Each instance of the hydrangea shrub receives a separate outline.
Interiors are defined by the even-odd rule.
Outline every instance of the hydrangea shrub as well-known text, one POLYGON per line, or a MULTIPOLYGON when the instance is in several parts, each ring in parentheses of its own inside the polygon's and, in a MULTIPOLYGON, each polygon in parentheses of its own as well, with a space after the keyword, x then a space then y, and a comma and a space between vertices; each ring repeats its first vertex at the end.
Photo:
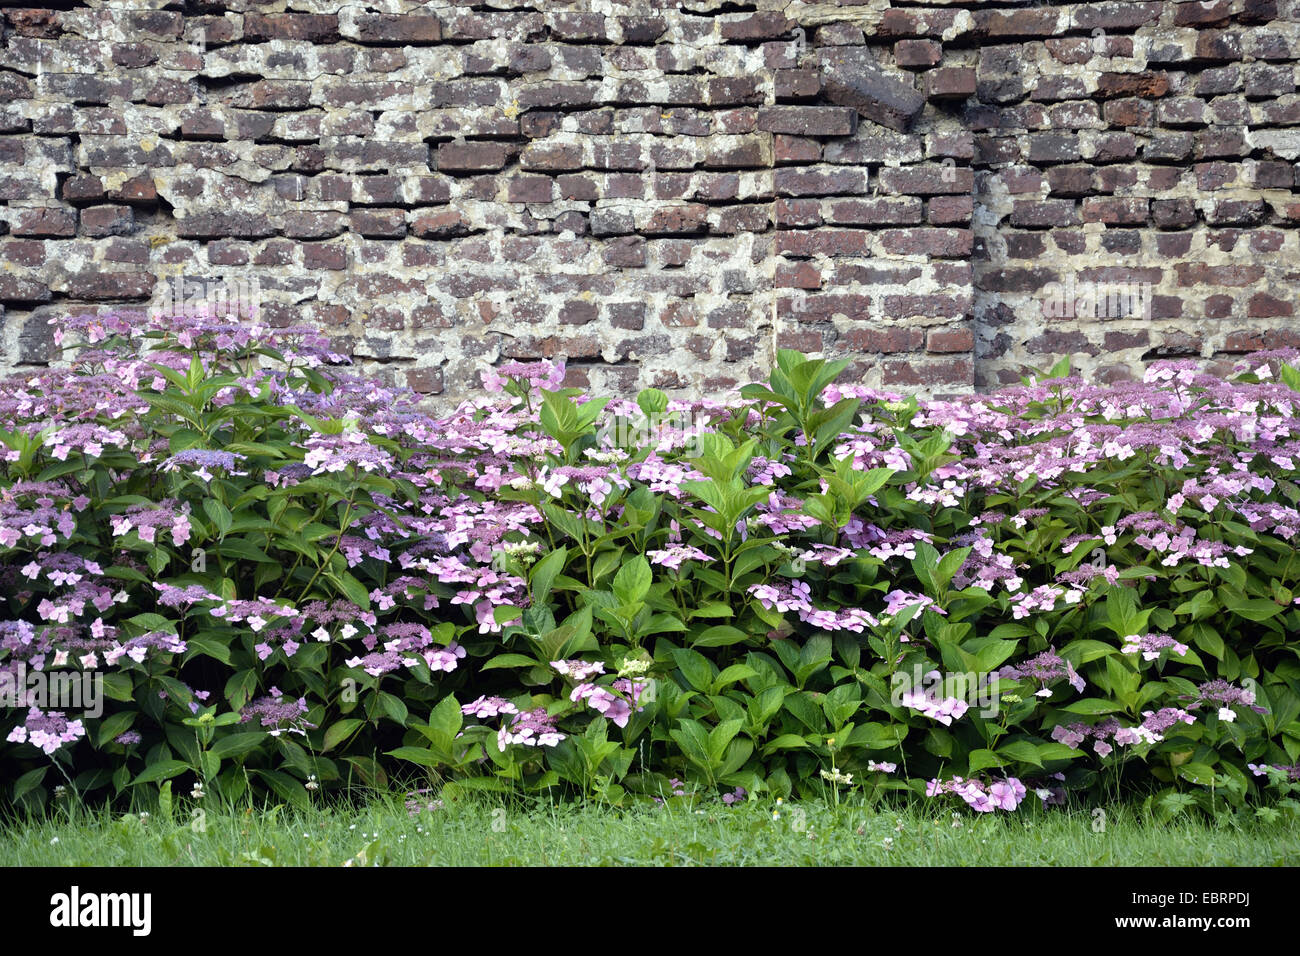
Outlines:
POLYGON ((990 812, 1117 791, 1147 795, 1164 807, 1243 803, 1295 778, 1300 757, 1300 561, 1296 561, 1300 380, 1287 353, 1260 353, 1229 382, 1182 363, 1153 363, 1142 383, 1092 386, 1062 368, 991 395, 930 402, 835 382, 844 366, 783 351, 770 379, 725 402, 675 401, 651 388, 632 403, 563 387, 564 369, 544 363, 508 365, 484 375, 484 395, 440 419, 422 410, 413 394, 352 374, 318 333, 181 317, 149 323, 102 315, 66 323, 71 365, 8 380, 0 391, 0 681, 11 691, 0 731, 7 799, 39 805, 56 784, 117 800, 173 782, 231 801, 252 789, 299 803, 316 790, 427 780, 459 788, 580 794, 621 804, 692 792, 744 796, 906 792, 990 812), (92 712, 58 703, 75 681, 102 691, 92 712))

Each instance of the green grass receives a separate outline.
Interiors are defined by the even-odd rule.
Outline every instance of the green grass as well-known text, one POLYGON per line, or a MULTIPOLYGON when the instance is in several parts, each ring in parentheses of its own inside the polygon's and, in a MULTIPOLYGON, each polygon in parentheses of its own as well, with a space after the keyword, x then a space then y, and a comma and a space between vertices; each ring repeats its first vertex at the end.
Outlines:
POLYGON ((1300 826, 1292 816, 1271 824, 1255 821, 1242 826, 1186 817, 1158 825, 1125 806, 1107 810, 1105 831, 1095 832, 1093 812, 1027 807, 1018 813, 982 816, 914 806, 895 811, 809 803, 782 806, 776 819, 770 802, 697 810, 685 805, 623 810, 592 806, 495 806, 476 802, 452 804, 411 817, 398 799, 381 797, 360 808, 337 806, 308 810, 208 812, 203 827, 191 823, 192 807, 179 805, 170 823, 157 813, 145 818, 63 808, 52 819, 6 822, 0 829, 0 864, 11 866, 268 865, 513 865, 998 865, 1207 866, 1300 864, 1300 826))

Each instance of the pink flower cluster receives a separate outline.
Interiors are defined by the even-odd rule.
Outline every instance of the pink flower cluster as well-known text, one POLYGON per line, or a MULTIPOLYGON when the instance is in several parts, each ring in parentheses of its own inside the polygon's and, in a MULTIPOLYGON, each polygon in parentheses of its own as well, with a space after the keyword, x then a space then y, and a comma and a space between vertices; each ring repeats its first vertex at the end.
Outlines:
POLYGON ((86 731, 80 719, 68 720, 65 713, 57 711, 44 711, 34 706, 28 710, 24 723, 13 728, 6 739, 10 742, 31 743, 49 756, 65 744, 72 743, 86 735, 86 731))
POLYGON ((649 685, 641 682, 636 682, 626 679, 617 679, 610 688, 590 683, 582 683, 576 686, 570 694, 570 700, 574 702, 585 701, 588 707, 596 711, 620 728, 626 728, 634 708, 639 712, 644 709, 639 703, 642 695, 649 685))
POLYGON ((977 812, 985 813, 997 810, 1015 811, 1026 795, 1027 789, 1018 778, 1010 777, 988 784, 974 779, 964 780, 958 775, 947 781, 942 781, 936 778, 927 782, 926 795, 932 797, 948 794, 956 794, 969 806, 977 812))
POLYGON ((964 700, 949 696, 941 700, 934 696, 928 695, 920 689, 913 689, 901 695, 900 702, 903 706, 916 710, 948 727, 956 719, 960 719, 969 709, 969 704, 964 700))

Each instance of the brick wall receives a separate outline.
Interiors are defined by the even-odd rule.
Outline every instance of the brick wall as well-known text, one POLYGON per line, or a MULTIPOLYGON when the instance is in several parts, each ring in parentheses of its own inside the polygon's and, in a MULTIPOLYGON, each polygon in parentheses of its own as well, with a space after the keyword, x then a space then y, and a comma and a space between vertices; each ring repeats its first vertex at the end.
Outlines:
POLYGON ((1252 348, 1300 345, 1293 314, 1297 274, 1300 0, 1232 0, 1034 5, 1008 3, 546 2, 154 2, 135 0, 3 11, 0 88, 0 369, 55 359, 47 319, 70 311, 147 309, 162 280, 257 282, 263 318, 276 325, 303 319, 325 328, 361 363, 447 403, 467 393, 486 362, 564 356, 573 382, 621 392, 653 384, 682 395, 714 392, 764 374, 778 345, 850 358, 853 380, 944 395, 994 385, 1070 353, 1080 367, 1110 379, 1134 375, 1152 357, 1199 356, 1214 365, 1252 348))

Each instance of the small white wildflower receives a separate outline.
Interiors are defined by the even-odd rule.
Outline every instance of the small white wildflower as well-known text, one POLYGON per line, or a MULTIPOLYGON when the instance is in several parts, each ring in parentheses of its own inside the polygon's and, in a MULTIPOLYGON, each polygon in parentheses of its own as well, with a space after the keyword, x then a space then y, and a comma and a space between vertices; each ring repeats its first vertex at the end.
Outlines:
POLYGON ((618 677, 636 677, 643 676, 652 666, 651 662, 640 659, 626 659, 618 671, 618 677))
POLYGON ((819 772, 823 779, 838 785, 843 784, 848 785, 852 783, 852 773, 846 774, 837 770, 829 771, 823 769, 819 772))

